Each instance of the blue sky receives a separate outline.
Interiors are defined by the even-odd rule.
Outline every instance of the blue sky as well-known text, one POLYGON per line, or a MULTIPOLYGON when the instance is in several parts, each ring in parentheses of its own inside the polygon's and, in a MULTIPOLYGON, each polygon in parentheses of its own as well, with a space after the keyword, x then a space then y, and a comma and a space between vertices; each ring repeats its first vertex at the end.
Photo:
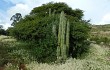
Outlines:
POLYGON ((1 4, 0 9, 4 11, 5 11, 12 6, 13 6, 15 5, 10 2, 6 2, 5 0, 0 0, 0 6, 1 4))
POLYGON ((84 11, 84 15, 86 15, 82 18, 89 20, 87 19, 91 19, 91 24, 101 25, 104 24, 110 24, 110 0, 0 0, 0 25, 3 25, 6 30, 8 26, 9 27, 12 22, 10 20, 11 16, 14 15, 14 14, 19 12, 20 13, 24 16, 28 14, 29 14, 29 13, 33 8, 41 5, 45 3, 47 3, 51 1, 56 2, 64 2, 68 4, 69 6, 73 8, 73 9, 78 8, 84 11))

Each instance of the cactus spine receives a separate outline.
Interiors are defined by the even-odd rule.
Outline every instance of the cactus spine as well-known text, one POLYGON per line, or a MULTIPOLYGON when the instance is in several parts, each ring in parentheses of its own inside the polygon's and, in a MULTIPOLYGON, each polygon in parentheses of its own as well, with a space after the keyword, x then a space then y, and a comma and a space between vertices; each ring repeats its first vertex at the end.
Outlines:
POLYGON ((60 60, 65 60, 66 59, 68 55, 69 43, 69 28, 70 30, 69 25, 69 20, 67 23, 67 20, 63 11, 62 11, 60 15, 60 21, 59 26, 58 37, 58 41, 57 54, 57 59, 60 60))

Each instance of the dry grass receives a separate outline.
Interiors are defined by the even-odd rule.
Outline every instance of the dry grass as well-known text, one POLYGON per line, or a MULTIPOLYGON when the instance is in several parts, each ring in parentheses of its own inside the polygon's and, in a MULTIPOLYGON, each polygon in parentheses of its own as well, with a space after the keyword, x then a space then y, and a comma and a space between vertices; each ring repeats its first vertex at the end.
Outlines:
MULTIPOLYGON (((31 63, 26 65, 28 69, 29 70, 110 70, 110 61, 109 56, 110 58, 110 52, 109 48, 102 46, 104 47, 95 44, 91 44, 90 47, 90 52, 86 54, 89 54, 83 59, 75 59, 69 58, 66 62, 65 64, 54 64, 56 63, 51 64, 43 63, 31 62, 31 63)), ((12 64, 9 64, 7 65, 5 70, 18 70, 18 67, 13 66, 12 64)), ((11 41, 6 39, 10 39, 9 37, 5 36, 0 36, 0 40, 4 41, 5 43, 5 39, 7 41, 11 41)))
POLYGON ((44 64, 40 63, 41 64, 33 62, 26 66, 29 68, 31 69, 29 70, 110 70, 110 64, 108 64, 109 60, 107 60, 107 54, 109 51, 109 49, 107 47, 105 48, 95 44, 91 44, 91 47, 90 52, 86 58, 84 59, 73 59, 71 58, 67 60, 65 64, 52 64, 42 63, 44 64))
POLYGON ((5 42, 15 42, 17 40, 15 39, 10 36, 8 36, 0 35, 0 41, 5 42))

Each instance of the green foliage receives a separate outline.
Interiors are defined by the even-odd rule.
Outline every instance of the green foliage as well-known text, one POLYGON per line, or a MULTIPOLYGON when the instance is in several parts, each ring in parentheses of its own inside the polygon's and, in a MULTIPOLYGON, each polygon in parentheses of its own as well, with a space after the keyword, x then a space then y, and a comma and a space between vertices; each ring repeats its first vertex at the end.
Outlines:
POLYGON ((13 27, 8 27, 7 31, 6 29, 7 36, 12 36, 13 34, 13 27))
POLYGON ((30 55, 28 50, 26 48, 28 47, 23 45, 26 43, 17 42, 14 38, 13 40, 13 37, 7 36, 2 36, 4 35, 0 36, 0 66, 3 66, 7 64, 7 63, 11 63, 16 66, 18 64, 21 62, 23 62, 28 63, 31 59, 32 61, 32 56, 30 55))
POLYGON ((0 29, 0 35, 6 35, 6 31, 4 29, 0 29))
MULTIPOLYGON (((0 43, 0 66, 4 65, 4 59, 3 59, 8 53, 9 52, 5 51, 6 46, 4 46, 4 45, 1 41, 0 43)), ((5 59, 6 59, 6 58, 5 57, 5 59)))
POLYGON ((84 21, 80 21, 78 22, 73 22, 69 24, 71 24, 70 27, 71 31, 70 29, 70 51, 69 52, 71 56, 72 54, 72 57, 76 57, 81 55, 82 53, 87 52, 87 50, 89 49, 89 45, 90 43, 91 42, 87 41, 87 38, 89 38, 89 34, 90 28, 88 24, 89 23, 84 21))
POLYGON ((48 37, 49 33, 53 32, 52 31, 52 27, 51 27, 53 22, 54 22, 57 16, 53 17, 47 17, 49 16, 42 18, 42 19, 38 17, 34 17, 34 20, 30 20, 32 21, 28 20, 32 17, 27 16, 29 17, 27 17, 22 21, 17 24, 13 29, 12 32, 14 37, 18 38, 16 39, 25 40, 37 40, 44 39, 47 35, 48 37))
POLYGON ((51 2, 49 3, 41 5, 43 6, 36 7, 32 10, 30 14, 33 15, 31 14, 35 15, 38 15, 43 17, 48 15, 49 14, 49 10, 50 8, 52 13, 59 14, 63 11, 67 14, 65 15, 67 15, 71 16, 75 19, 79 19, 78 20, 82 19, 83 15, 83 11, 79 9, 72 10, 72 8, 67 5, 67 4, 62 2, 56 3, 51 2), (73 16, 74 16, 75 17, 73 17, 73 16))
MULTIPOLYGON (((7 32, 14 37, 19 40, 26 41, 31 41, 36 43, 32 44, 31 42, 30 46, 28 43, 27 47, 29 47, 34 46, 31 51, 33 51, 33 53, 36 57, 36 59, 40 62, 47 62, 54 61, 56 58, 56 51, 58 44, 58 30, 60 19, 59 15, 63 10, 66 15, 65 16, 68 20, 70 23, 70 36, 69 38, 67 34, 68 41, 69 39, 70 41, 69 55, 74 57, 74 54, 80 54, 88 49, 89 42, 85 40, 87 40, 89 34, 88 33, 90 29, 88 23, 88 21, 82 20, 83 15, 83 11, 79 9, 72 10, 67 4, 63 3, 53 3, 49 2, 51 3, 44 4, 41 6, 34 8, 29 15, 27 15, 22 19, 13 27, 7 30, 7 32)), ((65 28, 62 28, 63 31, 65 31, 65 28)))
POLYGON ((106 37, 101 37, 95 36, 90 39, 92 41, 96 41, 97 44, 101 44, 103 41, 103 44, 108 45, 109 45, 110 41, 110 39, 106 37))
POLYGON ((4 42, 0 41, 0 66, 3 66, 9 62, 10 63, 15 63, 16 65, 17 61, 16 58, 12 58, 14 57, 9 54, 14 50, 15 50, 17 49, 13 49, 12 45, 15 43, 11 44, 11 42, 4 42))
POLYGON ((17 32, 16 33, 16 35, 15 33, 16 38, 21 40, 21 38, 24 42, 24 40, 35 41, 37 42, 35 43, 31 43, 26 46, 29 47, 33 46, 31 51, 35 51, 31 54, 37 57, 35 58, 40 62, 49 62, 54 60, 55 62, 56 53, 55 55, 56 51, 57 46, 56 48, 57 43, 56 40, 57 38, 53 35, 52 28, 53 24, 57 25, 57 20, 55 24, 54 20, 58 18, 54 17, 51 17, 53 16, 49 17, 47 15, 47 17, 40 19, 42 20, 36 21, 39 23, 32 23, 30 20, 31 24, 22 23, 22 25, 26 26, 24 27, 20 27, 21 25, 19 22, 15 27, 16 30, 12 30, 17 32), (53 60, 52 58, 53 56, 53 60))
POLYGON ((0 25, 0 35, 6 35, 6 31, 4 30, 2 25, 0 25))

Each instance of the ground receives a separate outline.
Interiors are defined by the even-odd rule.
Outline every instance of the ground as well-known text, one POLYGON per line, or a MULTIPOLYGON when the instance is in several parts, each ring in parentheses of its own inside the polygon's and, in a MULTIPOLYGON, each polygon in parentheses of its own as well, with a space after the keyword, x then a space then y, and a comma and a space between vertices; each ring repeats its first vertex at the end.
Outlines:
POLYGON ((108 47, 102 46, 95 44, 91 44, 90 47, 91 47, 89 53, 87 53, 85 57, 81 59, 75 59, 69 58, 66 62, 65 64, 50 64, 50 65, 45 63, 45 64, 40 63, 39 65, 39 63, 35 63, 33 62, 28 65, 27 66, 31 68, 33 69, 31 70, 110 70, 110 61, 109 57, 110 55, 107 54, 110 53, 110 51, 108 47))

